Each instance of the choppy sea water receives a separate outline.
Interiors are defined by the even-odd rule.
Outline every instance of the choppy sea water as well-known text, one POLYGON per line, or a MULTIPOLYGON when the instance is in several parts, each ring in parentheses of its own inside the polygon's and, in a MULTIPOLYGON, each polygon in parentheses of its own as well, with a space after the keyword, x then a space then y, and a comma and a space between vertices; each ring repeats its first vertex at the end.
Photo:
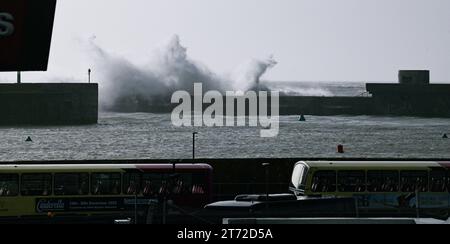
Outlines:
MULTIPOLYGON (((444 133, 450 134, 450 119, 439 119, 404 117, 341 116, 329 117, 307 116, 307 122, 299 122, 297 116, 285 116, 280 118, 280 132, 277 138, 260 138, 260 128, 243 127, 191 128, 180 128, 172 126, 170 114, 134 114, 100 113, 98 125, 55 127, 0 127, 0 161, 33 160, 133 159, 175 159, 192 157, 192 131, 199 131, 196 147, 196 156, 202 158, 247 158, 262 157, 266 158, 307 157, 418 158, 450 158, 450 139, 442 139, 444 133), (337 144, 344 144, 346 154, 337 154, 336 150, 337 144), (34 142, 24 142, 29 135, 34 142)), ((270 88, 305 95, 358 96, 365 91, 363 83, 331 82, 327 83, 305 82, 299 83, 280 82, 269 84, 270 88)))
POLYGON ((450 158, 450 139, 442 139, 444 133, 450 134, 450 119, 436 119, 404 117, 374 117, 368 116, 348 117, 344 116, 328 117, 307 116, 307 122, 299 122, 296 116, 280 117, 280 135, 275 138, 260 138, 260 128, 241 127, 193 128, 179 128, 172 126, 170 114, 128 114, 104 113, 100 115, 99 124, 87 126, 49 127, 0 127, 0 161, 33 160, 129 159, 162 158, 174 159, 179 158, 190 158, 192 154, 192 134, 194 130, 199 132, 197 142, 196 153, 199 158, 307 157, 333 157, 394 158, 450 158), (336 154, 336 147, 339 143, 345 145, 346 153, 342 155, 336 154), (29 135, 34 142, 24 142, 29 135))

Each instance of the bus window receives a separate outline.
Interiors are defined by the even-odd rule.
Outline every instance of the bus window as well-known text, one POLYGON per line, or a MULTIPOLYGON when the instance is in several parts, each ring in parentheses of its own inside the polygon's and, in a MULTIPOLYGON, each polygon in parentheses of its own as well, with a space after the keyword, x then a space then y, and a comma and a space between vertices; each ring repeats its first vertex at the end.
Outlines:
POLYGON ((22 175, 21 184, 21 194, 25 196, 47 196, 51 195, 52 185, 52 175, 50 174, 24 174, 22 175))
POLYGON ((192 184, 190 188, 193 189, 189 192, 195 195, 201 195, 206 194, 206 183, 207 185, 206 178, 207 178, 205 174, 197 173, 199 174, 192 174, 192 184))
POLYGON ((54 175, 54 195, 87 195, 89 192, 89 173, 82 173, 78 174, 74 173, 62 173, 54 175))
POLYGON ((368 191, 373 192, 397 192, 399 188, 399 173, 396 171, 368 171, 367 177, 367 181, 368 191))
POLYGON ((137 173, 125 173, 123 177, 123 193, 127 195, 134 195, 140 193, 141 189, 141 174, 137 173))
POLYGON ((365 192, 366 190, 366 186, 365 171, 339 171, 338 174, 338 188, 340 192, 365 192))
POLYGON ((144 196, 155 196, 162 193, 163 192, 165 183, 163 184, 167 178, 166 174, 159 173, 161 174, 153 173, 147 173, 142 175, 142 192, 144 196))
POLYGON ((312 185, 312 191, 315 192, 336 192, 336 172, 334 171, 319 171, 314 174, 312 185))
POLYGON ((2 197, 17 196, 19 192, 19 178, 17 174, 0 174, 0 197, 2 197))
POLYGON ((173 184, 171 192, 175 195, 183 195, 190 194, 192 193, 191 189, 190 189, 193 184, 192 174, 177 174, 173 179, 173 184))
POLYGON ((179 195, 189 195, 193 194, 195 195, 206 194, 206 187, 205 189, 206 181, 206 175, 201 173, 197 174, 187 173, 173 174, 147 173, 142 176, 142 191, 143 195, 148 196, 154 196, 162 194, 179 195))
POLYGON ((116 195, 120 194, 121 190, 121 174, 119 173, 93 173, 91 177, 91 191, 93 195, 116 195))
POLYGON ((401 174, 401 191, 404 192, 408 192, 410 193, 418 191, 421 192, 427 192, 428 190, 428 172, 426 171, 402 171, 401 174))
POLYGON ((180 195, 201 195, 206 194, 206 183, 207 185, 206 178, 207 178, 205 174, 201 173, 188 173, 186 174, 182 174, 175 184, 175 189, 174 193, 180 195))
POLYGON ((444 170, 432 170, 430 173, 430 191, 433 192, 447 192, 447 172, 444 170))

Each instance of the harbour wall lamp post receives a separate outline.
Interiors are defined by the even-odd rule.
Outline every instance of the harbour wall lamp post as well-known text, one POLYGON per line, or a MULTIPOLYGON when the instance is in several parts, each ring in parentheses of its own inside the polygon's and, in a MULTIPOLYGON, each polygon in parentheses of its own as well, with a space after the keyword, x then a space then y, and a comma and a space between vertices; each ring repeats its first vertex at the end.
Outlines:
POLYGON ((194 161, 195 159, 195 149, 196 137, 198 134, 198 132, 193 132, 193 136, 192 140, 193 138, 193 143, 192 154, 194 161))

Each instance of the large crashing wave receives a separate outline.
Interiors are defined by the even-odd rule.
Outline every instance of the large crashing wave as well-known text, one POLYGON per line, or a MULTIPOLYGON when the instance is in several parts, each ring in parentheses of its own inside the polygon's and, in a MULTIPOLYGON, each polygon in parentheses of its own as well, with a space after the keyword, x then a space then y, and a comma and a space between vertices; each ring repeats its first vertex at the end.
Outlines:
POLYGON ((182 90, 193 93, 193 83, 202 83, 205 91, 211 90, 228 91, 240 90, 245 91, 252 89, 267 89, 260 85, 260 79, 268 69, 274 67, 276 63, 271 57, 266 60, 251 60, 243 65, 233 73, 230 78, 217 75, 205 66, 189 58, 187 54, 187 49, 181 45, 179 36, 174 36, 165 44, 153 51, 150 61, 145 65, 137 65, 122 57, 110 53, 103 49, 91 39, 90 46, 93 51, 96 69, 100 77, 100 98, 101 108, 108 110, 127 109, 136 111, 138 107, 153 106, 162 106, 170 104, 170 98, 175 91, 182 90))
POLYGON ((232 75, 233 85, 233 89, 242 91, 255 90, 269 90, 269 88, 263 84, 261 84, 261 77, 270 69, 277 65, 277 61, 274 60, 273 55, 268 58, 263 60, 252 59, 242 64, 234 71, 232 75))

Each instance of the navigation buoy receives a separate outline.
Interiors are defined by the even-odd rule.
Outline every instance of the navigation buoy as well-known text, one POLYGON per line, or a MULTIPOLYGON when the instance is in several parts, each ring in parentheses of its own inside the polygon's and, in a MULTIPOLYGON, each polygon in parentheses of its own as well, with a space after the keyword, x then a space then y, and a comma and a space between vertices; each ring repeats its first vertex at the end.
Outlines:
POLYGON ((305 116, 303 115, 301 115, 299 119, 300 122, 305 122, 306 120, 305 116))
POLYGON ((26 140, 26 142, 32 142, 31 136, 30 138, 29 136, 26 140))
POLYGON ((446 134, 444 134, 443 137, 443 139, 448 139, 448 135, 446 134))
POLYGON ((342 154, 345 153, 344 146, 342 145, 338 145, 337 149, 338 153, 342 154))

